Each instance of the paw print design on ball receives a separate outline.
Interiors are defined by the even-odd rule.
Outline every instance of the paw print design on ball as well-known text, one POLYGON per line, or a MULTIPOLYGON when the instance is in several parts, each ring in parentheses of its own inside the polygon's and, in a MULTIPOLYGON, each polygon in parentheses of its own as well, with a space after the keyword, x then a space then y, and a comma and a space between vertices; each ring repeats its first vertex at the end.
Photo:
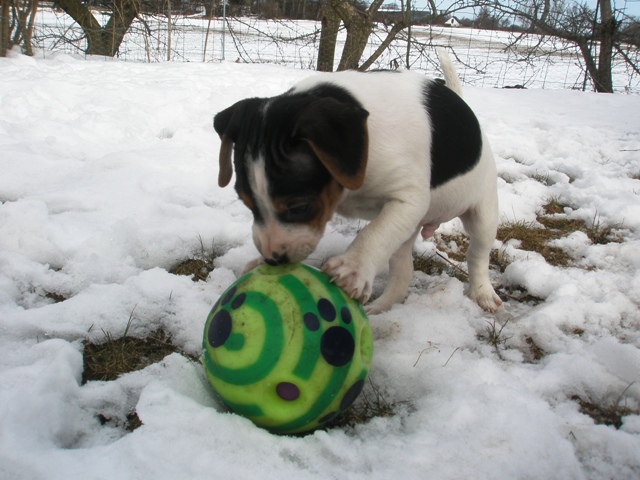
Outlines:
POLYGON ((340 288, 331 283, 328 276, 316 269, 302 264, 276 266, 261 265, 234 282, 221 296, 209 315, 205 325, 203 344, 203 361, 209 381, 220 399, 234 412, 275 433, 288 434, 312 430, 333 419, 353 403, 362 390, 370 368, 373 352, 371 328, 361 305, 347 296, 340 288))

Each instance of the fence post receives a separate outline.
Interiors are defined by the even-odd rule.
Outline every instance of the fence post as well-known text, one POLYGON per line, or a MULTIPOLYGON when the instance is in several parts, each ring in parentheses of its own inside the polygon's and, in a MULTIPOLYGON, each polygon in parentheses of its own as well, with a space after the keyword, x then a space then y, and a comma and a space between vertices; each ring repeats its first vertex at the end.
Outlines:
POLYGON ((167 18, 168 22, 167 27, 167 61, 171 61, 172 34, 172 17, 171 4, 171 0, 167 0, 167 18))
POLYGON ((225 35, 227 23, 226 16, 226 8, 227 0, 222 0, 223 4, 223 18, 222 39, 222 53, 221 58, 224 62, 225 58, 225 35))

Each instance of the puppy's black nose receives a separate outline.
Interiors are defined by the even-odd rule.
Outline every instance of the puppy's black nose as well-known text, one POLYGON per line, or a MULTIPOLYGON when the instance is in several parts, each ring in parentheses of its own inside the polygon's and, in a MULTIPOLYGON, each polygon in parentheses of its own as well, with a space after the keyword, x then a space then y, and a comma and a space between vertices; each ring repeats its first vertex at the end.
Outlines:
POLYGON ((290 260, 288 254, 278 254, 277 252, 273 252, 271 258, 265 259, 265 263, 266 263, 271 266, 273 266, 290 263, 290 260))

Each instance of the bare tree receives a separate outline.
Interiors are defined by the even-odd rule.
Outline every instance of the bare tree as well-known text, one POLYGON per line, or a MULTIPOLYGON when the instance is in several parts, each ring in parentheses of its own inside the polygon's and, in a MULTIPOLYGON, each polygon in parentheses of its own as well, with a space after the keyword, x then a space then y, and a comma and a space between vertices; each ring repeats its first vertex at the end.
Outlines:
POLYGON ((341 20, 339 14, 330 5, 326 5, 323 11, 321 22, 321 35, 319 44, 317 65, 316 68, 319 71, 332 72, 334 67, 334 60, 337 41, 341 20))
POLYGON ((373 28, 375 17, 384 0, 375 0, 367 7, 348 0, 327 0, 323 13, 322 22, 322 29, 317 69, 321 71, 333 71, 333 58, 340 22, 344 24, 347 34, 346 40, 337 70, 357 69, 366 70, 384 51, 398 34, 407 27, 409 18, 405 15, 392 26, 382 44, 371 57, 360 66, 360 62, 373 28))
POLYGON ((333 56, 330 56, 331 52, 335 52, 335 46, 337 39, 340 22, 343 22, 347 33, 347 38, 337 70, 356 69, 373 28, 373 18, 384 0, 374 0, 368 8, 363 5, 357 5, 347 0, 327 0, 322 20, 322 33, 320 37, 320 52, 318 56, 318 70, 329 71, 333 70, 333 56))
POLYGON ((0 56, 5 57, 10 46, 11 26, 12 22, 11 7, 9 0, 0 0, 0 56))
MULTIPOLYGON (((410 0, 401 0, 401 11, 389 24, 385 23, 388 27, 385 38, 369 58, 361 63, 362 56, 384 0, 373 0, 369 5, 361 3, 356 0, 326 0, 322 12, 322 27, 317 69, 321 71, 332 71, 334 67, 334 56, 340 24, 344 24, 347 35, 345 44, 337 70, 356 69, 363 71, 371 67, 374 63, 388 48, 401 32, 408 30, 407 37, 408 45, 412 42, 410 28, 412 24, 412 13, 410 0)), ((477 5, 484 0, 455 0, 449 3, 445 10, 439 10, 435 0, 426 0, 430 19, 443 18, 447 15, 477 5)), ((407 51, 405 67, 409 69, 409 51, 407 51)))
POLYGON ((32 41, 34 21, 38 6, 38 0, 0 0, 0 56, 6 56, 8 50, 15 46, 20 45, 24 54, 33 56, 32 41))
MULTIPOLYGON (((407 46, 405 64, 406 68, 410 68, 409 59, 410 59, 411 39, 411 24, 412 24, 410 0, 401 0, 401 18, 392 25, 385 38, 374 52, 359 68, 359 70, 364 71, 371 67, 376 60, 388 49, 390 45, 400 32, 406 29, 408 30, 407 37, 407 46)), ((431 5, 434 10, 436 5, 431 5)))
MULTIPOLYGON (((527 35, 557 37, 576 46, 583 59, 586 73, 598 92, 613 92, 612 67, 615 55, 622 57, 632 71, 640 75, 637 47, 640 42, 635 28, 624 28, 623 13, 612 9, 612 0, 597 0, 596 8, 592 9, 583 3, 570 2, 566 0, 458 0, 450 3, 445 11, 438 11, 434 0, 428 0, 428 6, 431 11, 431 18, 443 17, 466 8, 479 8, 478 22, 485 28, 503 28, 518 21, 525 32, 513 43, 519 51, 524 51, 520 41, 527 35), (630 55, 630 45, 634 48, 630 55)), ((358 4, 356 0, 326 0, 322 15, 322 30, 317 70, 330 71, 334 68, 333 62, 337 37, 341 22, 348 34, 337 70, 352 69, 367 70, 398 35, 411 25, 411 15, 410 2, 402 0, 402 15, 393 22, 387 31, 387 35, 379 47, 370 58, 360 63, 377 13, 384 0, 373 0, 369 6, 358 4)))
MULTIPOLYGON (((492 8, 518 19, 522 22, 526 34, 531 34, 553 36, 570 42, 577 46, 584 60, 586 71, 591 79, 596 92, 613 93, 612 66, 615 53, 624 54, 624 37, 621 27, 621 13, 613 10, 611 0, 597 0, 596 10, 589 8, 586 4, 576 3, 567 3, 563 0, 499 0, 488 3, 492 8)), ((622 55, 626 62, 639 74, 638 65, 629 55, 622 55)))
POLYGON ((63 10, 76 21, 87 37, 87 54, 102 55, 112 57, 116 55, 127 31, 140 11, 140 0, 112 0, 111 15, 104 28, 93 14, 89 7, 80 0, 56 0, 55 5, 63 10))

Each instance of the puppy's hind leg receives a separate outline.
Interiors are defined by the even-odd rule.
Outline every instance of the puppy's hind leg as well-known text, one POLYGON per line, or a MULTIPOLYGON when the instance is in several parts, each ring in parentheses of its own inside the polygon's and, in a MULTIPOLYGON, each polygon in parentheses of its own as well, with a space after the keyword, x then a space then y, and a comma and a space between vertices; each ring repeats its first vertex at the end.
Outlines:
POLYGON ((406 297, 409 285, 413 276, 413 245, 418 234, 418 231, 403 244, 398 249, 391 257, 389 261, 389 277, 382 295, 365 307, 365 312, 370 315, 380 313, 388 310, 396 303, 402 302, 406 297))
POLYGON ((497 200, 494 195, 488 195, 481 204, 463 214, 460 218, 469 237, 469 246, 466 254, 469 273, 470 297, 484 309, 490 312, 495 312, 502 303, 491 285, 489 275, 489 268, 490 252, 496 237, 498 220, 497 205, 497 200))

